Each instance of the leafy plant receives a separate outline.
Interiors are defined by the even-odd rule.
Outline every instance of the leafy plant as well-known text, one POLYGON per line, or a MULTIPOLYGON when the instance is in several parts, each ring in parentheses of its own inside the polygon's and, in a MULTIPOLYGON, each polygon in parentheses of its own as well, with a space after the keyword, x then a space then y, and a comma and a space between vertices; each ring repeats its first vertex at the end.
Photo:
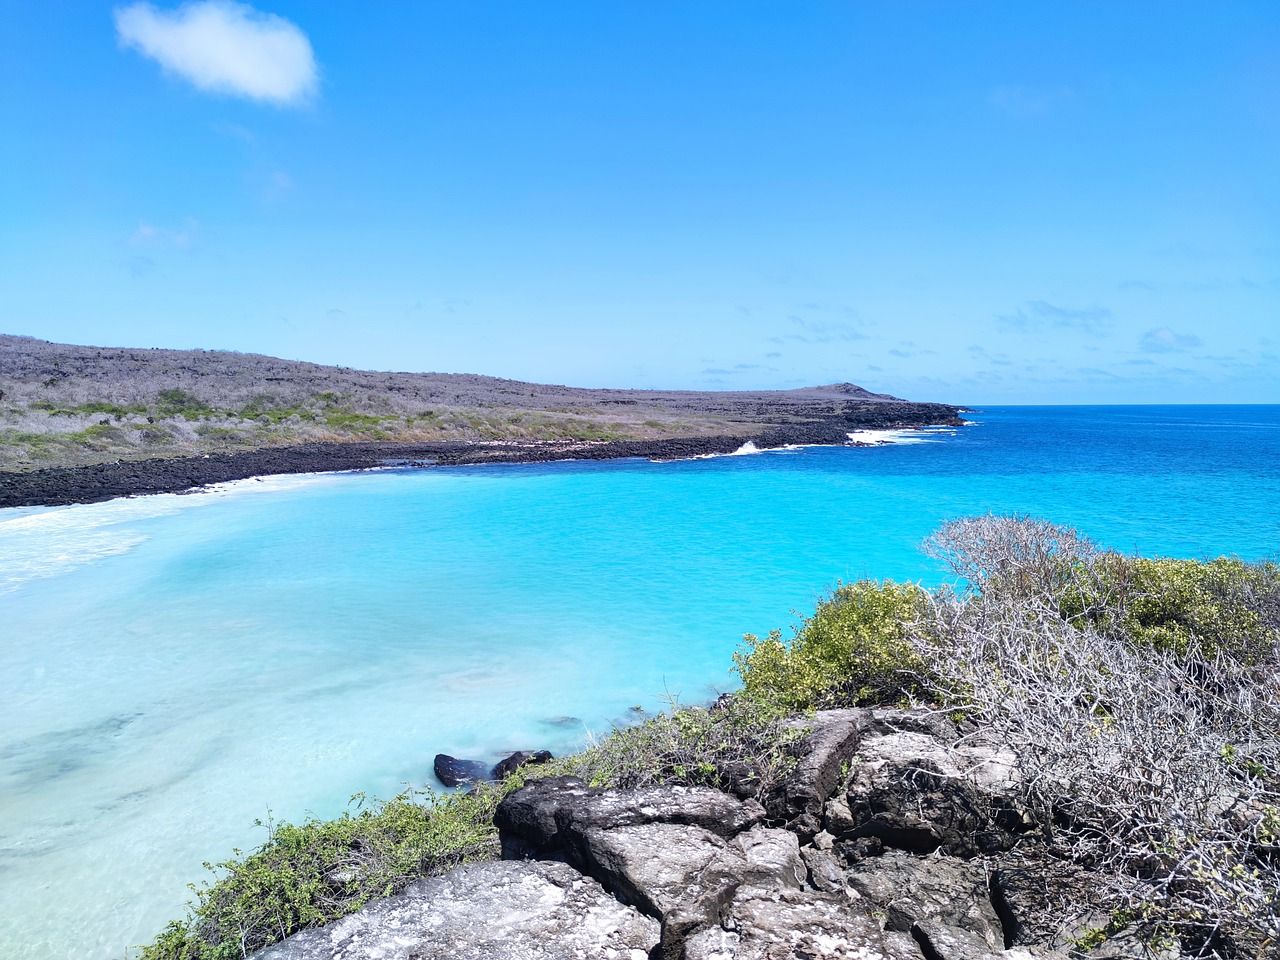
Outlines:
POLYGON ((744 649, 734 656, 747 696, 788 711, 840 705, 895 702, 914 687, 914 676, 924 666, 906 639, 905 627, 913 618, 923 592, 917 585, 861 581, 838 587, 799 628, 788 644, 776 629, 763 639, 747 634, 744 649))
POLYGON ((205 866, 217 875, 212 882, 193 888, 195 902, 187 919, 173 923, 141 953, 141 960, 236 960, 304 928, 321 925, 356 911, 371 899, 393 894, 415 880, 437 874, 459 864, 494 856, 497 842, 491 816, 505 789, 485 786, 470 793, 406 793, 388 801, 365 806, 363 796, 353 797, 353 809, 332 820, 311 819, 299 824, 266 824, 269 839, 252 854, 205 866))
POLYGON ((216 411, 206 403, 193 394, 180 388, 169 388, 158 392, 156 396, 156 407, 159 414, 164 417, 180 416, 189 421, 215 415, 216 411))
POLYGON ((1280 569, 1274 564, 1249 564, 1234 558, 1221 557, 1207 562, 1184 559, 1127 557, 1113 552, 1099 555, 1092 565, 1094 576, 1063 592, 1061 600, 1065 616, 1085 616, 1099 629, 1120 633, 1139 644, 1184 653, 1197 644, 1208 656, 1221 651, 1252 662, 1270 653, 1280 621, 1280 569))

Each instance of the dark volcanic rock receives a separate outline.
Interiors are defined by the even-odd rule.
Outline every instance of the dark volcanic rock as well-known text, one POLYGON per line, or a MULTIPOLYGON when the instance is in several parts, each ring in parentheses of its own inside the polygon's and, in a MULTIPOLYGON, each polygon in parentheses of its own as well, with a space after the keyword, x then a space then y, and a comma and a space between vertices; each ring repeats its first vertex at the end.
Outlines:
POLYGON ((122 496, 183 492, 211 484, 269 475, 358 470, 392 466, 402 468, 491 463, 528 463, 567 459, 596 460, 631 458, 670 460, 735 451, 749 440, 761 449, 792 444, 845 444, 848 431, 873 427, 893 428, 936 423, 958 423, 956 408, 933 404, 875 403, 851 416, 763 429, 760 434, 581 443, 559 442, 509 442, 477 443, 458 441, 427 443, 378 442, 310 443, 237 452, 150 459, 0 473, 0 507, 96 502, 122 496))
POLYGON ((666 786, 624 791, 592 790, 571 777, 532 783, 504 799, 496 814, 504 856, 535 856, 566 860, 620 898, 662 921, 662 957, 679 958, 687 935, 715 921, 741 884, 754 880, 792 889, 800 889, 806 875, 795 834, 758 825, 764 811, 755 801, 741 801, 719 791, 702 787, 666 786))
POLYGON ((494 780, 504 780, 525 764, 545 764, 554 758, 550 751, 540 750, 538 751, 518 751, 505 758, 493 767, 491 774, 494 780))
POLYGON ((980 861, 967 861, 946 857, 918 857, 902 851, 888 851, 884 855, 864 860, 850 867, 846 880, 853 890, 885 911, 889 928, 923 935, 931 944, 949 943, 948 948, 934 947, 940 955, 957 959, 983 956, 1005 949, 1005 932, 992 900, 987 869, 980 861))
POLYGON ((1034 824, 1012 799, 1017 773, 1010 751, 980 744, 957 747, 905 722, 902 729, 886 726, 864 736, 853 759, 851 780, 846 794, 847 816, 840 804, 827 805, 825 827, 836 836, 875 837, 887 845, 922 854, 940 848, 953 855, 974 856, 1011 848, 1034 824))
POLYGON ((574 777, 557 777, 533 782, 503 799, 494 816, 500 835, 504 856, 561 859, 572 853, 574 843, 589 829, 609 829, 653 823, 664 823, 700 827, 722 838, 730 838, 760 822, 765 810, 752 800, 741 801, 718 790, 704 787, 668 786, 643 788, 631 791, 610 791, 590 788, 574 777))
POLYGON ((433 766, 435 775, 446 787, 451 787, 488 780, 491 772, 489 766, 479 761, 458 759, 444 754, 435 755, 433 766))
POLYGON ((774 794, 765 801, 769 815, 787 821, 789 828, 808 839, 822 828, 821 817, 824 805, 836 788, 842 771, 852 758, 868 721, 869 712, 860 709, 821 711, 796 723, 809 731, 800 750, 800 756, 795 770, 774 794))
POLYGON ((414 884, 398 895, 376 903, 355 914, 322 928, 306 931, 254 955, 256 960, 362 960, 374 958, 401 960, 646 960, 659 941, 659 923, 610 897, 599 884, 561 863, 498 862, 461 867, 443 876, 414 884))

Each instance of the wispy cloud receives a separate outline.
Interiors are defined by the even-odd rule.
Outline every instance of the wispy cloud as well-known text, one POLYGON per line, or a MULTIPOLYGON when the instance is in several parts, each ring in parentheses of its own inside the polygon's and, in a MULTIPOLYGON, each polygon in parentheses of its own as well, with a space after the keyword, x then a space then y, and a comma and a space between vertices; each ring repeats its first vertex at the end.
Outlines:
POLYGON ((1042 300, 1028 302, 1014 313, 1002 315, 997 318, 1004 325, 1029 332, 1042 331, 1048 329, 1069 329, 1095 333, 1103 332, 1111 326, 1114 319, 1110 310, 1100 306, 1081 308, 1062 307, 1042 300))
POLYGON ((700 371, 704 375, 712 375, 721 377, 738 376, 759 371, 766 372, 778 372, 777 367, 754 363, 735 363, 732 367, 720 366, 707 366, 700 371))
POLYGON ((144 1, 115 9, 115 24, 120 42, 159 63, 165 69, 187 80, 203 91, 235 95, 285 106, 307 101, 318 89, 318 69, 309 40, 299 27, 283 18, 231 0, 199 0, 165 12, 144 1))
POLYGON ((179 249, 189 249, 195 242, 199 232, 199 222, 192 218, 187 218, 181 227, 174 228, 164 227, 148 222, 140 222, 130 237, 130 243, 139 246, 168 247, 179 249))
POLYGON ((214 132, 225 137, 239 141, 244 144, 253 145, 257 144, 257 136, 252 130, 240 124, 220 122, 210 125, 214 132))
POLYGON ((1133 279, 1124 281, 1117 286, 1121 291, 1161 292, 1216 292, 1227 291, 1270 292, 1280 290, 1280 277, 1261 279, 1253 277, 1240 276, 1235 278, 1212 278, 1192 280, 1164 281, 1153 281, 1133 279))
POLYGON ((772 343, 796 342, 821 344, 839 342, 850 342, 868 339, 868 335, 860 329, 858 324, 846 321, 815 319, 793 315, 788 318, 792 325, 793 332, 769 338, 772 343))
POLYGON ((932 349, 922 348, 914 341, 901 341, 899 346, 888 350, 888 355, 906 359, 927 356, 936 355, 937 351, 932 349))
POLYGON ((1177 333, 1166 327, 1149 330, 1140 338, 1139 345, 1142 350, 1149 353, 1167 353, 1180 352, 1200 346, 1202 341, 1199 337, 1194 335, 1177 333))
POLYGON ((993 89, 988 96, 988 102, 1003 113, 1018 119, 1030 119, 1046 115, 1059 105, 1072 99, 1074 95, 1072 89, 1064 85, 1041 86, 1033 85, 1002 85, 993 89))

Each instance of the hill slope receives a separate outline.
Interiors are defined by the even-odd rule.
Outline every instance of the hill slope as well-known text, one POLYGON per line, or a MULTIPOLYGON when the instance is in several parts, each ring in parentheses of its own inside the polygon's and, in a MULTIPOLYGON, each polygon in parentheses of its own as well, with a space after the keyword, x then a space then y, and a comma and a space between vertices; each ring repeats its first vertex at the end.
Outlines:
POLYGON ((762 447, 793 443, 844 443, 852 430, 958 423, 956 406, 908 402, 845 382, 789 391, 710 392, 591 389, 529 383, 475 375, 362 371, 257 355, 215 351, 112 348, 57 344, 25 337, 0 335, 0 506, 94 500, 123 494, 184 489, 193 485, 261 474, 357 468, 394 462, 470 462, 642 456, 662 458, 731 451, 749 440, 762 447))
POLYGON ((59 344, 24 337, 0 336, 0 469, 23 469, 284 445, 302 442, 396 441, 417 443, 447 441, 552 443, 759 435, 763 428, 795 426, 835 417, 852 417, 861 425, 879 425, 890 414, 930 421, 955 409, 912 404, 847 383, 786 391, 710 392, 586 389, 461 374, 373 372, 232 352, 87 347, 59 344))

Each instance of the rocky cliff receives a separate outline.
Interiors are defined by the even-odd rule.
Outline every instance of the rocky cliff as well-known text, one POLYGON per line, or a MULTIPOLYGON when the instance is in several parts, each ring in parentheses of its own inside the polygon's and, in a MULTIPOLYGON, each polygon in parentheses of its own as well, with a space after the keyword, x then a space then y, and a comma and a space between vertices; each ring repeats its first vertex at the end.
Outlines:
POLYGON ((758 801, 745 785, 739 796, 706 787, 662 786, 626 791, 594 789, 572 777, 533 781, 505 798, 497 812, 503 860, 460 868, 425 881, 325 928, 306 931, 257 954, 255 960, 535 960, 646 960, 1054 960, 1153 956, 1111 917, 1091 915, 1087 878, 1071 874, 1050 861, 1037 824, 1016 801, 1019 772, 1008 749, 961 734, 949 721, 925 712, 852 709, 822 712, 808 719, 799 765, 786 781, 758 801))

